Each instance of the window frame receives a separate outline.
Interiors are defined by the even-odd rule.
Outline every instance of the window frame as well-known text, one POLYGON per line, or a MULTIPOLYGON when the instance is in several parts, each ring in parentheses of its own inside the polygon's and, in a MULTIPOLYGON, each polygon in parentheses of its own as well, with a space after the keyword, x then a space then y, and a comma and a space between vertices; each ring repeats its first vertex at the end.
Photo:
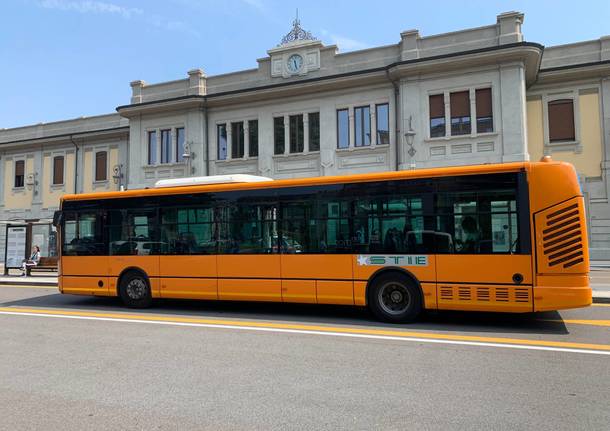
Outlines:
POLYGON ((25 180, 26 162, 25 158, 14 159, 13 170, 14 173, 13 178, 13 188, 16 189, 24 189, 25 187, 25 180), (23 167, 22 168, 22 174, 18 177, 21 177, 21 185, 18 185, 17 164, 21 163, 23 167))
POLYGON ((108 150, 104 149, 94 150, 94 182, 104 182, 108 180, 108 150), (98 178, 98 155, 104 154, 104 165, 103 178, 98 178))
POLYGON ((184 163, 185 161, 183 155, 185 151, 186 142, 186 138, 185 127, 182 126, 174 128, 175 132, 175 163, 184 163), (180 150, 180 146, 179 142, 181 134, 183 138, 182 151, 180 150))
POLYGON ((496 109, 494 109, 495 101, 495 84, 491 83, 485 84, 457 87, 441 90, 432 89, 427 92, 426 106, 425 110, 427 118, 427 124, 425 141, 438 141, 454 139, 475 138, 479 136, 484 136, 497 135, 497 122, 495 118, 496 109), (453 117, 451 110, 451 93, 467 92, 469 100, 469 114, 470 132, 463 134, 452 134, 453 118, 467 118, 467 116, 453 117), (492 113, 491 117, 492 131, 478 132, 477 127, 477 113, 476 94, 477 90, 485 90, 490 89, 491 100, 490 103, 492 113), (432 126, 431 121, 440 117, 431 117, 430 102, 430 97, 443 95, 444 111, 444 122, 445 134, 442 136, 432 136, 431 130, 432 126), (445 103, 448 99, 450 103, 445 103))
POLYGON ((273 131, 274 155, 281 155, 286 153, 286 129, 285 118, 282 114, 282 116, 273 116, 273 131), (280 129, 282 133, 278 133, 280 129), (279 138, 281 134, 281 139, 279 138))
POLYGON ((65 154, 61 154, 52 156, 52 164, 51 181, 51 185, 56 187, 63 186, 65 182, 65 154), (60 173, 57 169, 57 162, 61 160, 61 166, 60 173), (62 181, 58 181, 59 178, 62 181))
POLYGON ((390 145, 391 141, 390 112, 390 105, 388 101, 383 103, 375 103, 375 126, 376 124, 375 133, 375 146, 390 145), (380 143, 379 122, 380 115, 379 114, 379 108, 386 105, 387 109, 387 126, 388 130, 387 131, 388 135, 387 140, 387 144, 380 143))
MULTIPOLYGON (((371 113, 370 105, 362 105, 360 106, 354 106, 353 110, 354 114, 354 148, 364 148, 372 146, 371 113), (358 122, 357 117, 359 112, 360 114, 361 128, 360 135, 357 128, 358 122), (366 121, 368 121, 368 143, 366 143, 366 139, 367 135, 366 130, 366 121), (358 144, 358 138, 362 139, 361 140, 361 145, 358 144), (365 115, 365 110, 368 110, 368 115, 365 115)), ((349 115, 348 118, 349 121, 349 115)))
POLYGON ((227 122, 221 123, 216 123, 216 144, 217 158, 216 156, 217 161, 224 161, 229 159, 229 148, 228 137, 227 122), (224 129, 224 138, 225 152, 224 157, 221 157, 221 135, 222 137, 221 130, 224 129))
POLYGON ((336 134, 337 144, 336 149, 340 150, 344 150, 350 148, 350 139, 349 112, 349 108, 337 108, 336 111, 336 134), (345 113, 347 117, 347 121, 346 126, 344 130, 346 138, 346 146, 341 147, 341 139, 340 118, 340 113, 345 113))
POLYGON ((147 130, 147 158, 149 166, 156 166, 158 158, 158 133, 156 129, 147 130))
POLYGON ((254 158, 258 157, 259 151, 259 119, 250 119, 246 120, 248 125, 248 152, 247 157, 254 158), (255 136, 255 140, 251 139, 255 136), (254 141, 255 145, 252 145, 254 141), (255 151, 252 151, 254 147, 255 151), (255 129, 255 132, 252 131, 255 129), (253 124, 255 127, 253 128, 253 124))

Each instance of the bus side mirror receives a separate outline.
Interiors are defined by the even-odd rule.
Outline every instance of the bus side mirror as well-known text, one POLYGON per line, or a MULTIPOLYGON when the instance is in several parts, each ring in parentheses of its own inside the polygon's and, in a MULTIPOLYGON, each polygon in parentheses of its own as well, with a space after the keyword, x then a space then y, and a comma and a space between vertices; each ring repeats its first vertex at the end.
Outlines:
POLYGON ((55 211, 53 216, 53 220, 52 224, 57 228, 63 223, 63 212, 61 211, 55 211))

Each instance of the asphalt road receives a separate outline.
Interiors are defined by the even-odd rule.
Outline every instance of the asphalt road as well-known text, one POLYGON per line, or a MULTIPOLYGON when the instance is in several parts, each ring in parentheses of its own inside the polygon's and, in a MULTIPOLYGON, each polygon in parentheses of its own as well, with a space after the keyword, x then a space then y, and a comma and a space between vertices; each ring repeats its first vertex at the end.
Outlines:
POLYGON ((59 429, 64 430, 103 429, 316 430, 331 429, 422 429, 497 429, 609 430, 610 421, 610 304, 554 313, 519 315, 464 313, 438 313, 426 315, 420 323, 408 325, 379 324, 365 311, 354 308, 268 304, 161 301, 148 311, 125 310, 116 299, 64 296, 53 289, 0 287, 0 429, 59 429))

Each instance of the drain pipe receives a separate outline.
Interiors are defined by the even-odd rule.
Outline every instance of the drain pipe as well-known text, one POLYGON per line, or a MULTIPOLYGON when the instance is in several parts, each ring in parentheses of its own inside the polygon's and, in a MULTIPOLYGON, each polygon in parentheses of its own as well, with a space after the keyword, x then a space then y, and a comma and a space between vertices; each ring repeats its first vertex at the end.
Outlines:
POLYGON ((386 69, 386 77, 393 87, 394 91, 395 125, 395 149, 396 153, 395 160, 395 170, 399 172, 400 160, 399 158, 400 152, 401 135, 400 128, 400 89, 397 81, 392 79, 388 69, 386 69))
POLYGON ((75 141, 74 142, 73 136, 74 135, 70 134, 69 138, 72 144, 74 145, 75 149, 75 159, 74 180, 74 194, 78 193, 77 189, 78 179, 78 162, 79 148, 75 141))
POLYGON ((204 110, 204 133, 203 142, 206 146, 206 160, 205 164, 206 168, 205 175, 208 176, 210 175, 209 169, 210 167, 210 146, 208 132, 209 131, 208 124, 208 118, 207 99, 204 99, 203 112, 204 110))

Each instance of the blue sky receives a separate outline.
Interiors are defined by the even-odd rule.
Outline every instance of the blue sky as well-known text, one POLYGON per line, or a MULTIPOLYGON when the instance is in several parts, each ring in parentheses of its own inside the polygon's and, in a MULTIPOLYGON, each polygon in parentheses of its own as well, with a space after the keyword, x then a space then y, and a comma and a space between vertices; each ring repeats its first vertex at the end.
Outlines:
POLYGON ((161 0, 1 0, 0 5, 0 129, 10 127, 113 112, 116 106, 129 103, 130 91, 129 82, 140 78, 150 83, 184 78, 188 70, 199 66, 209 75, 256 67, 256 59, 265 56, 267 50, 277 45, 284 34, 289 31, 297 6, 303 27, 327 44, 337 43, 341 52, 398 42, 400 31, 417 28, 423 36, 494 23, 497 13, 516 9, 525 13, 524 33, 526 40, 538 42, 548 46, 597 38, 610 33, 610 1, 592 1, 409 1, 309 0, 305 2, 286 0, 161 0))

